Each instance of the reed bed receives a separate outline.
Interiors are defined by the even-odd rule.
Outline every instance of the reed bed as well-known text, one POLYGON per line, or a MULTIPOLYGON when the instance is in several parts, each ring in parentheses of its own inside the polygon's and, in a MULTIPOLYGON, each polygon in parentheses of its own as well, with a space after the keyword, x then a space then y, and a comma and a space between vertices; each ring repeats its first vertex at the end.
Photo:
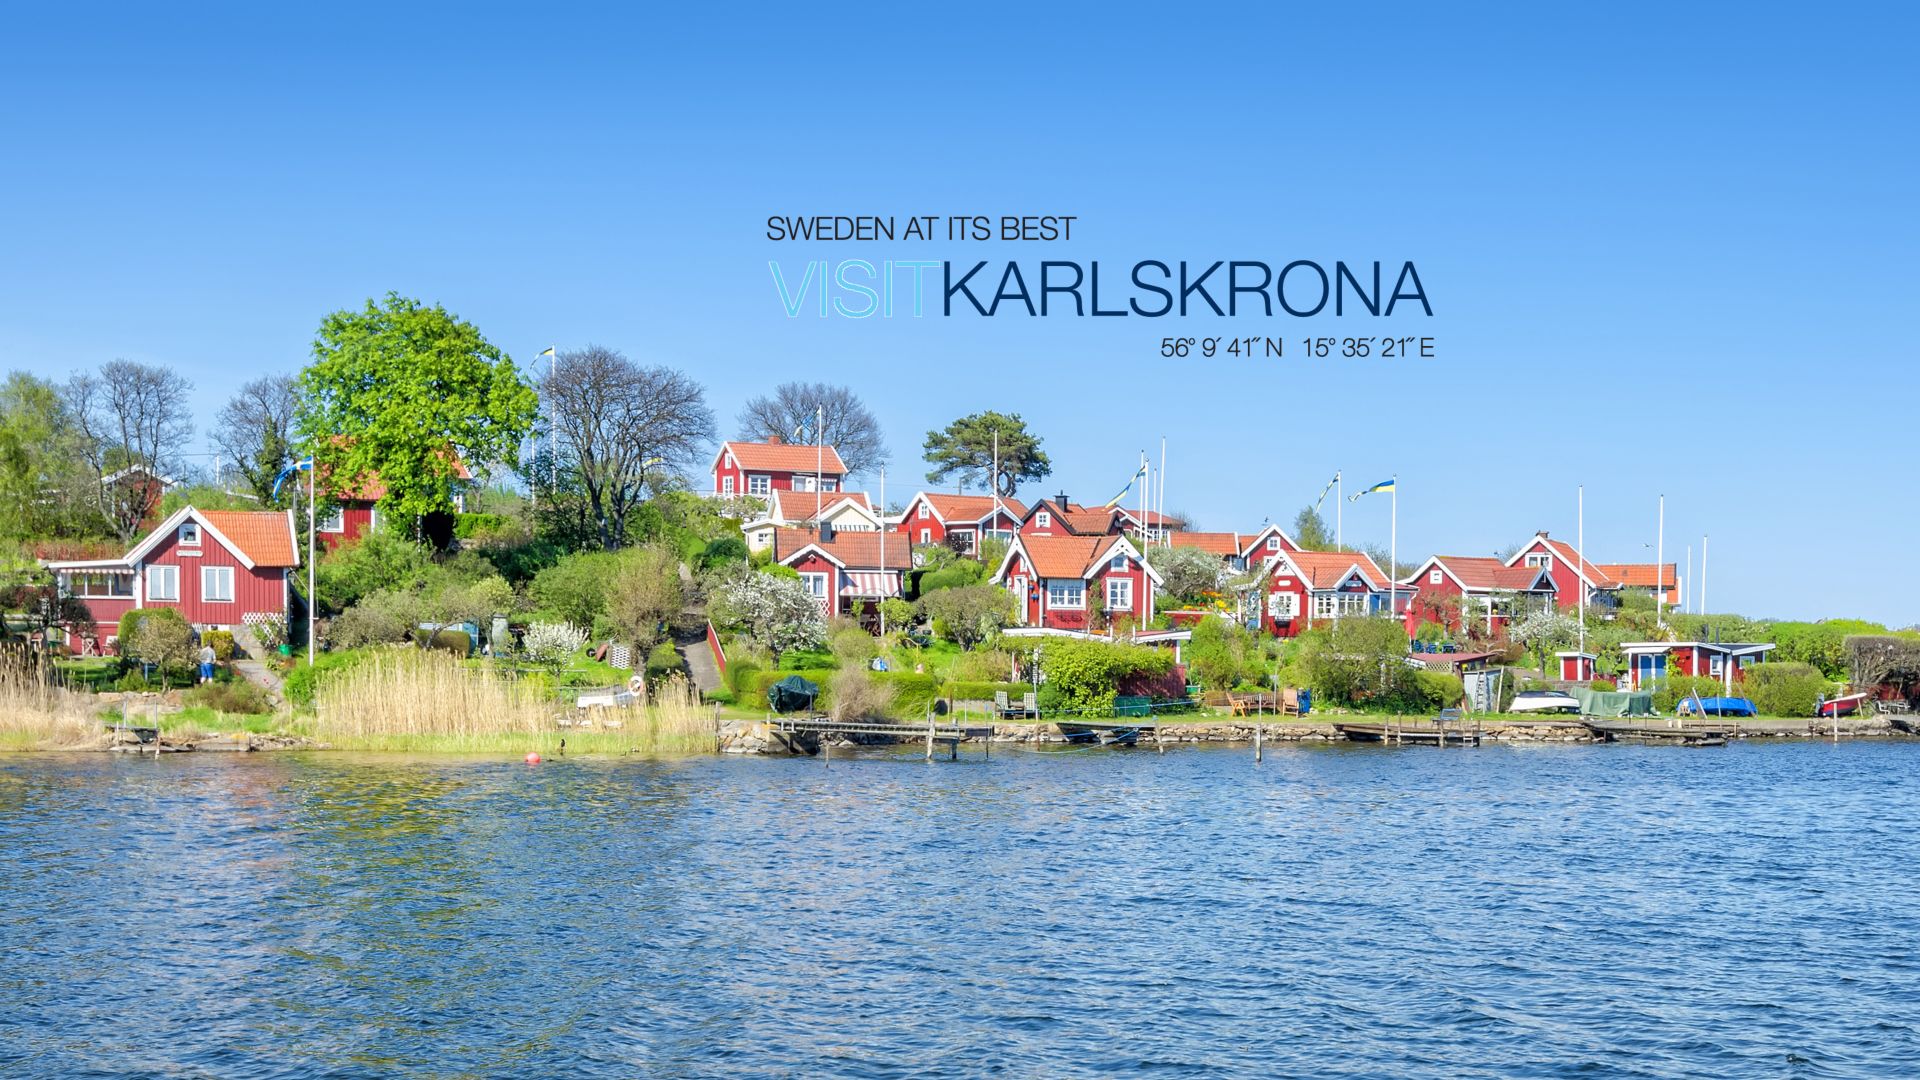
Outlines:
POLYGON ((668 680, 645 704, 627 708, 592 710, 592 727, 577 726, 581 710, 550 698, 540 680, 516 681, 483 667, 471 667, 441 652, 400 648, 379 654, 324 681, 317 693, 313 737, 338 749, 487 753, 559 750, 563 738, 569 751, 593 753, 691 752, 713 749, 714 727, 710 712, 701 707, 682 679, 668 680))
POLYGON ((46 683, 36 665, 17 655, 0 656, 0 749, 18 750, 76 748, 101 741, 103 729, 96 717, 92 697, 46 683))

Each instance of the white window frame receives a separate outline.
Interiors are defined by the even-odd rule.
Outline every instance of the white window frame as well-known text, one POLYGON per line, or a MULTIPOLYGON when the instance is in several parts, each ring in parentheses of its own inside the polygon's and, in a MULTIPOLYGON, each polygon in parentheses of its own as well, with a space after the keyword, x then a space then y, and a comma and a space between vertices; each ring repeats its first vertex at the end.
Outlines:
POLYGON ((1133 581, 1129 578, 1110 577, 1105 580, 1106 594, 1106 609, 1111 612, 1116 611, 1133 611, 1133 581))
POLYGON ((1709 655, 1709 675, 1713 677, 1722 677, 1726 671, 1725 664, 1726 657, 1718 652, 1709 655))
POLYGON ((730 497, 734 495, 736 490, 736 478, 730 474, 722 477, 722 494, 730 497))
POLYGON ((1045 511, 1038 511, 1035 515, 1034 521, 1036 528, 1050 528, 1051 524, 1051 517, 1049 512, 1045 511))
POLYGON ((1444 572, 1438 568, 1434 568, 1429 573, 1429 583, 1433 585, 1440 585, 1444 583, 1444 572))
POLYGON ((746 484, 747 494, 752 497, 768 497, 771 492, 771 476, 767 474, 749 474, 746 478, 746 484))
POLYGON ((196 522, 188 521, 179 526, 178 534, 179 546, 197 548, 202 545, 202 533, 200 525, 196 522))
POLYGON ((922 527, 920 531, 919 543, 924 544, 928 544, 932 542, 931 537, 931 529, 922 527))
POLYGON ((316 525, 317 531, 323 533, 336 534, 345 532, 344 507, 336 505, 330 510, 326 516, 320 518, 316 525))
POLYGON ((1333 593, 1313 593, 1312 604, 1313 617, 1317 619, 1329 619, 1335 617, 1337 613, 1336 597, 1333 593))
POLYGON ((1085 608, 1085 582, 1072 579, 1047 579, 1047 609, 1077 610, 1085 608))
POLYGON ((1371 593, 1361 593, 1341 592, 1336 595, 1339 613, 1343 615, 1362 615, 1367 613, 1371 599, 1371 593))
POLYGON ((828 595, 830 575, 824 572, 801 572, 800 576, 803 586, 809 595, 817 599, 825 599, 828 595))
POLYGON ((1127 556, 1123 553, 1118 553, 1113 556, 1109 566, 1110 571, 1115 572, 1126 572, 1128 569, 1128 561, 1127 556))
POLYGON ((179 602, 179 567, 171 565, 150 565, 145 568, 145 599, 155 601, 179 602), (164 590, 158 583, 162 581, 169 582, 164 590))
POLYGON ((1534 569, 1551 569, 1553 556, 1549 553, 1534 552, 1525 555, 1525 566, 1534 569))
POLYGON ((1266 539, 1265 547, 1269 552, 1277 552, 1282 549, 1279 537, 1275 536, 1271 536, 1266 539))
POLYGON ((928 520, 931 516, 931 508, 923 499, 918 506, 916 517, 921 520, 928 520))
POLYGON ((232 603, 235 599, 235 579, 234 568, 229 566, 201 566, 201 600, 205 602, 224 603, 232 603), (224 579, 224 595, 218 595, 219 590, 213 583, 224 579))
POLYGON ((1268 608, 1270 616, 1277 621, 1290 620, 1298 616, 1299 594, 1290 591, 1269 593, 1269 604, 1268 608))

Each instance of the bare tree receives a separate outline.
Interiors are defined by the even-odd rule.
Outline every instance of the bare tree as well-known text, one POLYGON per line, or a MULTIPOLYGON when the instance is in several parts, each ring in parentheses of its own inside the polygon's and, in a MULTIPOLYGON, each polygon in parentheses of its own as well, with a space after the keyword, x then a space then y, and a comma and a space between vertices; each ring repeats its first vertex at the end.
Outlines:
POLYGON ((147 516, 158 506, 166 472, 180 468, 180 454, 193 431, 187 401, 193 384, 171 369, 116 359, 102 367, 97 375, 76 375, 65 387, 69 408, 82 432, 85 458, 95 477, 95 496, 102 514, 121 540, 131 542, 147 516))
POLYGON ((219 412, 216 427, 209 440, 237 468, 250 492, 265 505, 271 500, 274 482, 291 457, 291 425, 296 401, 294 377, 285 374, 267 376, 247 382, 219 412))
POLYGON ((613 349, 592 346, 560 354, 541 386, 562 462, 578 481, 600 543, 607 551, 624 547, 626 519, 648 488, 658 488, 672 473, 693 463, 715 438, 715 423, 700 384, 672 368, 640 366, 613 349))
POLYGON ((739 415, 739 438, 758 441, 773 437, 793 439, 797 432, 810 441, 824 435, 824 444, 833 446, 850 473, 865 474, 887 463, 889 457, 877 419, 849 388, 821 383, 790 382, 777 386, 771 396, 763 395, 751 399, 739 415))

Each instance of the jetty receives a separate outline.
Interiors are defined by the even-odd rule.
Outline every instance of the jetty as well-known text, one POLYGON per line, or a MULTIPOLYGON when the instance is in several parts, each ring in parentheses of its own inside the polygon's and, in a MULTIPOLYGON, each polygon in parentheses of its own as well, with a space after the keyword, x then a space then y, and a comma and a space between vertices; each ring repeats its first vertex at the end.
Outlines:
POLYGON ((1340 722, 1333 726, 1351 741, 1438 746, 1480 746, 1484 736, 1481 724, 1476 720, 1469 726, 1459 709, 1445 709, 1431 719, 1408 720, 1396 718, 1373 721, 1340 722))
POLYGON ((904 724, 865 720, 841 721, 823 717, 775 717, 768 721, 768 734, 791 754, 817 755, 830 746, 832 739, 903 742, 910 743, 925 740, 927 760, 932 760, 936 744, 947 745, 950 760, 957 760, 958 745, 962 742, 976 739, 990 745, 993 730, 991 726, 940 725, 931 721, 924 725, 904 724))
POLYGON ((1691 723, 1675 718, 1662 722, 1646 718, 1634 720, 1587 718, 1583 721, 1587 728, 1605 741, 1622 741, 1661 742, 1689 746, 1724 746, 1737 729, 1737 725, 1691 723))

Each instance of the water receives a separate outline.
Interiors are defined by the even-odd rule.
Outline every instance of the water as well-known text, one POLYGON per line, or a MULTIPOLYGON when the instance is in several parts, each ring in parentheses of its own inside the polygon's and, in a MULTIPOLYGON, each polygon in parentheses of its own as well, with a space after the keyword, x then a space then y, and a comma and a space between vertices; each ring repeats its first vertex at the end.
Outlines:
POLYGON ((0 1073, 41 1076, 1381 1076, 1885 1076, 1920 1073, 1919 743, 1770 744, 1702 750, 1620 747, 1507 749, 1271 748, 1260 767, 1243 750, 1012 752, 931 766, 896 754, 820 760, 554 761, 536 768, 500 761, 330 755, 0 757, 0 1073))

